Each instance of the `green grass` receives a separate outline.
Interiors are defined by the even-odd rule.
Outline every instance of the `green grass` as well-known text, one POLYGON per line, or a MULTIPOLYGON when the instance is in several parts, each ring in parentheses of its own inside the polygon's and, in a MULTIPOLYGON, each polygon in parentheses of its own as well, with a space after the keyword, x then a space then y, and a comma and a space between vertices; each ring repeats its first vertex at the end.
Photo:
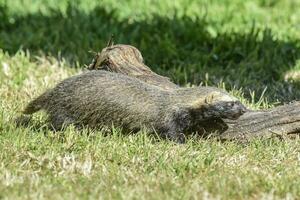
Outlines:
POLYGON ((300 2, 296 0, 202 0, 129 1, 106 0, 83 0, 79 1, 55 0, 42 1, 36 0, 0 0, 0 199, 67 199, 71 198, 120 199, 247 199, 300 199, 300 140, 255 140, 246 145, 233 142, 222 143, 213 139, 190 138, 186 144, 178 145, 141 132, 136 135, 122 135, 118 129, 111 135, 104 135, 99 132, 78 131, 71 127, 61 133, 55 133, 44 127, 46 115, 36 114, 32 127, 16 127, 12 122, 20 113, 28 101, 65 78, 81 71, 82 65, 90 63, 92 56, 88 50, 98 51, 105 46, 112 33, 117 43, 131 44, 141 50, 147 64, 156 72, 171 77, 174 82, 182 85, 205 84, 223 87, 238 97, 251 108, 269 108, 277 104, 299 99, 300 95, 300 25, 300 2))

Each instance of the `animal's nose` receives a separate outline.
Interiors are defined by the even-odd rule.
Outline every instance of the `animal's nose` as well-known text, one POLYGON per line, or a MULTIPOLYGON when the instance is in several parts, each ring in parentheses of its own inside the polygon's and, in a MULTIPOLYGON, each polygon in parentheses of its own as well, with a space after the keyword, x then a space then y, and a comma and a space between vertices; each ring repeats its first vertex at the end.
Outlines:
POLYGON ((238 102, 235 102, 234 106, 236 110, 238 110, 240 114, 242 114, 248 111, 248 110, 241 102, 237 101, 238 102))
POLYGON ((241 107, 240 112, 243 113, 244 113, 248 111, 248 110, 241 102, 240 105, 240 109, 241 107))

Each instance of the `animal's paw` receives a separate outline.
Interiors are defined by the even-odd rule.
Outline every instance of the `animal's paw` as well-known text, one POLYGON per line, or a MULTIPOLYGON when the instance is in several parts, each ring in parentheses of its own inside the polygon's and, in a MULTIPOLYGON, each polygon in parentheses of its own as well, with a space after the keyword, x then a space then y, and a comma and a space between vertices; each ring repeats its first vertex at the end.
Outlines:
POLYGON ((182 133, 172 133, 167 135, 167 139, 168 139, 176 143, 180 144, 184 144, 186 142, 186 138, 184 134, 182 133))

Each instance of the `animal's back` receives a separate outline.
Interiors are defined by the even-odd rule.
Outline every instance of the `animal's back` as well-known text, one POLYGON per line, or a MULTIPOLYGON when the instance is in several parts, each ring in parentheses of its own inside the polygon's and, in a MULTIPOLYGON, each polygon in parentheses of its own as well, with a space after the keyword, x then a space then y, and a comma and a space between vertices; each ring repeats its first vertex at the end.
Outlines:
POLYGON ((84 124, 93 127, 104 125, 109 125, 113 124, 119 126, 127 127, 131 129, 139 128, 142 124, 147 125, 161 123, 162 119, 158 119, 157 116, 164 117, 164 111, 169 104, 169 100, 170 93, 160 89, 158 87, 149 85, 137 79, 120 74, 103 71, 91 71, 66 79, 47 93, 48 99, 43 108, 53 117, 52 121, 56 121, 62 119, 76 123, 84 124))

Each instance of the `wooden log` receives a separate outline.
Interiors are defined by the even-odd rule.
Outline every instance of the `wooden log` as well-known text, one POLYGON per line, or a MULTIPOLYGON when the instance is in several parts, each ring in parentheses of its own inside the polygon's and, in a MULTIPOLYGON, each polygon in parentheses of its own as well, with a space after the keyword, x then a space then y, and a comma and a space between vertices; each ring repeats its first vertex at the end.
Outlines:
MULTIPOLYGON (((283 138, 292 134, 300 134, 300 102, 295 102, 289 104, 276 107, 272 109, 255 111, 251 110, 236 120, 218 120, 208 121, 199 125, 199 133, 206 135, 214 135, 226 140, 248 140, 253 138, 278 136, 283 138)), ((109 47, 104 48, 101 52, 96 54, 92 62, 88 68, 91 70, 107 70, 113 72, 125 74, 129 76, 135 77, 143 81, 166 90, 171 90, 180 87, 170 81, 170 79, 159 75, 152 71, 148 66, 144 64, 143 58, 139 50, 132 46, 128 45, 114 45, 109 47)))
POLYGON ((248 140, 252 138, 263 137, 272 137, 274 136, 282 138, 288 137, 300 133, 300 101, 276 107, 275 108, 263 111, 250 111, 246 113, 236 120, 224 120, 228 127, 228 129, 221 134, 221 138, 226 139, 231 139, 248 140))

